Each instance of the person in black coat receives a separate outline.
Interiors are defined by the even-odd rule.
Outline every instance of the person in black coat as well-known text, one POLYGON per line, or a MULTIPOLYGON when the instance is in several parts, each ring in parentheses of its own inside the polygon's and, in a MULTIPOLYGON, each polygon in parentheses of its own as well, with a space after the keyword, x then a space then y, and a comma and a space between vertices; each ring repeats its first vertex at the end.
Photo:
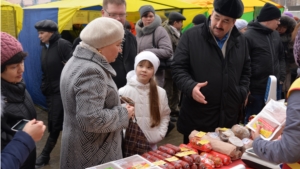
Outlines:
MULTIPOLYGON (((1 91, 3 99, 5 103, 1 110, 4 113, 1 117, 1 151, 12 141, 14 136, 17 133, 11 129, 15 124, 21 120, 25 119, 30 120, 37 118, 36 111, 31 97, 26 89, 26 87, 22 77, 24 70, 24 60, 28 53, 23 52, 23 49, 20 43, 13 37, 7 33, 1 32, 1 91)), ((31 169, 35 168, 36 152, 35 144, 33 149, 25 159, 24 162, 20 168, 23 169, 31 169)))
POLYGON ((38 32, 42 47, 41 61, 42 69, 42 81, 41 88, 42 92, 46 97, 47 104, 48 108, 48 129, 49 133, 50 133, 45 146, 42 152, 38 157, 36 161, 36 167, 41 167, 48 163, 50 159, 50 154, 54 147, 56 143, 63 125, 63 116, 64 112, 61 98, 60 89, 60 79, 62 70, 65 64, 72 55, 72 44, 68 41, 61 38, 58 32, 58 28, 56 23, 51 20, 43 20, 36 23, 35 26, 38 32))
POLYGON ((267 2, 262 9, 257 19, 253 21, 248 24, 247 30, 244 34, 247 40, 251 62, 250 94, 246 110, 245 120, 245 124, 247 123, 250 116, 254 114, 258 114, 262 110, 265 105, 265 95, 267 87, 268 79, 270 75, 274 75, 277 79, 277 99, 280 99, 281 95, 281 88, 284 81, 286 72, 285 65, 285 59, 284 48, 279 34, 276 29, 280 23, 281 12, 277 7, 267 2))
POLYGON ((225 127, 230 128, 238 122, 238 116, 240 109, 246 98, 250 81, 250 61, 248 53, 248 48, 246 44, 246 39, 242 36, 234 25, 236 19, 242 16, 244 7, 241 0, 214 0, 214 6, 215 10, 205 23, 193 27, 186 31, 181 38, 175 52, 174 59, 172 66, 172 71, 173 79, 183 94, 181 107, 179 117, 177 123, 177 130, 184 135, 184 144, 189 142, 188 136, 194 130, 209 132, 215 131, 216 127, 225 127))

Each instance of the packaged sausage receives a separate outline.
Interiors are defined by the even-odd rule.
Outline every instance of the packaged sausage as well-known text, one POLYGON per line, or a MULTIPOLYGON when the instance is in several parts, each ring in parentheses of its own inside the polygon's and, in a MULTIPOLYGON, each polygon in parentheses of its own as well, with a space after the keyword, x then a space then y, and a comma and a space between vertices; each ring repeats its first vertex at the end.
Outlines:
POLYGON ((203 152, 199 155, 201 156, 209 159, 213 161, 214 162, 214 166, 217 168, 219 168, 223 166, 223 163, 221 158, 219 157, 213 156, 212 154, 204 152, 203 152))
POLYGON ((160 160, 164 160, 165 158, 165 157, 152 151, 150 151, 147 153, 159 159, 160 160))
POLYGON ((201 159, 200 155, 196 154, 193 154, 189 156, 193 159, 194 163, 199 164, 201 163, 201 159))
POLYGON ((229 143, 228 143, 215 139, 212 138, 206 135, 202 137, 202 139, 209 140, 213 150, 230 156, 231 157, 233 157, 235 154, 236 148, 237 147, 233 145, 229 143))
POLYGON ((215 168, 214 163, 213 161, 205 157, 201 156, 201 164, 204 164, 206 168, 211 169, 215 168))
POLYGON ((175 153, 179 152, 182 150, 180 148, 174 145, 170 144, 166 144, 165 146, 169 148, 170 148, 175 151, 175 153))
POLYGON ((143 157, 151 162, 155 162, 160 160, 162 160, 154 156, 149 154, 150 153, 145 153, 141 156, 143 157))
POLYGON ((183 151, 196 151, 194 152, 198 153, 198 150, 192 147, 191 143, 186 144, 188 145, 184 144, 180 144, 180 146, 179 146, 182 152, 183 151))
POLYGON ((195 162, 194 161, 190 156, 184 156, 179 158, 181 159, 181 160, 186 162, 190 165, 191 165, 195 162))
POLYGON ((157 149, 159 150, 166 153, 171 155, 175 155, 175 151, 172 149, 168 147, 164 146, 161 146, 157 149))
POLYGON ((231 128, 231 129, 235 136, 241 139, 248 138, 250 138, 250 133, 248 129, 245 127, 237 124, 235 125, 231 128))
POLYGON ((227 155, 214 151, 211 151, 210 154, 217 157, 221 158, 223 165, 226 165, 224 166, 229 165, 232 163, 231 158, 227 155))
POLYGON ((212 150, 212 147, 209 141, 207 140, 202 139, 204 136, 201 138, 197 137, 193 137, 190 141, 191 144, 193 148, 194 148, 203 152, 208 152, 212 150))
POLYGON ((170 155, 159 150, 156 150, 152 151, 166 158, 169 158, 173 156, 171 155, 170 155))

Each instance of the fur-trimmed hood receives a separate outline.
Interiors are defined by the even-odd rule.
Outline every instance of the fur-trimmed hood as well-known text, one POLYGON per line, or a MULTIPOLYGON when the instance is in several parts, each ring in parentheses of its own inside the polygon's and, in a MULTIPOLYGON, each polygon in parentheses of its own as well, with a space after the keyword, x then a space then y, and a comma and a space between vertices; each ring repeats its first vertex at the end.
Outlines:
POLYGON ((287 34, 291 34, 293 31, 296 25, 296 21, 292 18, 288 16, 282 15, 281 19, 280 17, 280 22, 279 26, 286 26, 287 28, 286 32, 284 33, 287 34))
POLYGON ((137 21, 135 28, 137 33, 138 38, 139 37, 145 35, 147 35, 151 33, 159 26, 160 26, 162 21, 159 15, 155 14, 155 18, 153 22, 149 25, 145 27, 144 26, 141 19, 137 21))

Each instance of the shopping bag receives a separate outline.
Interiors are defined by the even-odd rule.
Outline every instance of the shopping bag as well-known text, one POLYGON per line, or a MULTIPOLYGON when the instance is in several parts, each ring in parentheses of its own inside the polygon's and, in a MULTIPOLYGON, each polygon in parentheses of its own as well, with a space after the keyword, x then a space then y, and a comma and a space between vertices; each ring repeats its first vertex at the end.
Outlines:
POLYGON ((129 121, 129 125, 125 133, 125 137, 123 141, 123 157, 126 157, 131 156, 137 154, 141 155, 144 153, 152 150, 150 144, 147 139, 143 132, 137 123, 135 116, 134 116, 132 120, 132 117, 129 121))

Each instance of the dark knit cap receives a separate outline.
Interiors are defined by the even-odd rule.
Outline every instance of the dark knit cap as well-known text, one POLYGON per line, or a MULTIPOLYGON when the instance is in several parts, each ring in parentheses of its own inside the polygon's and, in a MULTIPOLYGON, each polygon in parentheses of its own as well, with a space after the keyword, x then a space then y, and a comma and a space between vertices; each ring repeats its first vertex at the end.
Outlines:
POLYGON ((174 21, 182 20, 186 20, 186 19, 181 13, 177 12, 170 12, 168 16, 168 19, 174 21))
POLYGON ((49 20, 44 20, 40 21, 35 24, 35 28, 39 31, 54 32, 58 31, 58 28, 57 23, 53 22, 55 21, 49 20))
POLYGON ((214 0, 214 10, 218 13, 222 15, 227 16, 233 18, 239 18, 243 15, 244 7, 244 6, 241 0, 214 0))
POLYGON ((155 14, 155 12, 154 8, 150 5, 143 5, 145 6, 141 6, 139 10, 140 16, 142 19, 142 15, 146 13, 147 12, 153 12, 151 13, 155 14))
POLYGON ((202 14, 200 14, 196 15, 193 19, 192 22, 194 25, 198 25, 202 23, 205 23, 207 18, 206 17, 206 16, 202 14))
POLYGON ((266 3, 261 10, 258 17, 257 18, 258 22, 271 21, 269 20, 277 19, 281 17, 281 11, 275 6, 269 3, 266 3))

